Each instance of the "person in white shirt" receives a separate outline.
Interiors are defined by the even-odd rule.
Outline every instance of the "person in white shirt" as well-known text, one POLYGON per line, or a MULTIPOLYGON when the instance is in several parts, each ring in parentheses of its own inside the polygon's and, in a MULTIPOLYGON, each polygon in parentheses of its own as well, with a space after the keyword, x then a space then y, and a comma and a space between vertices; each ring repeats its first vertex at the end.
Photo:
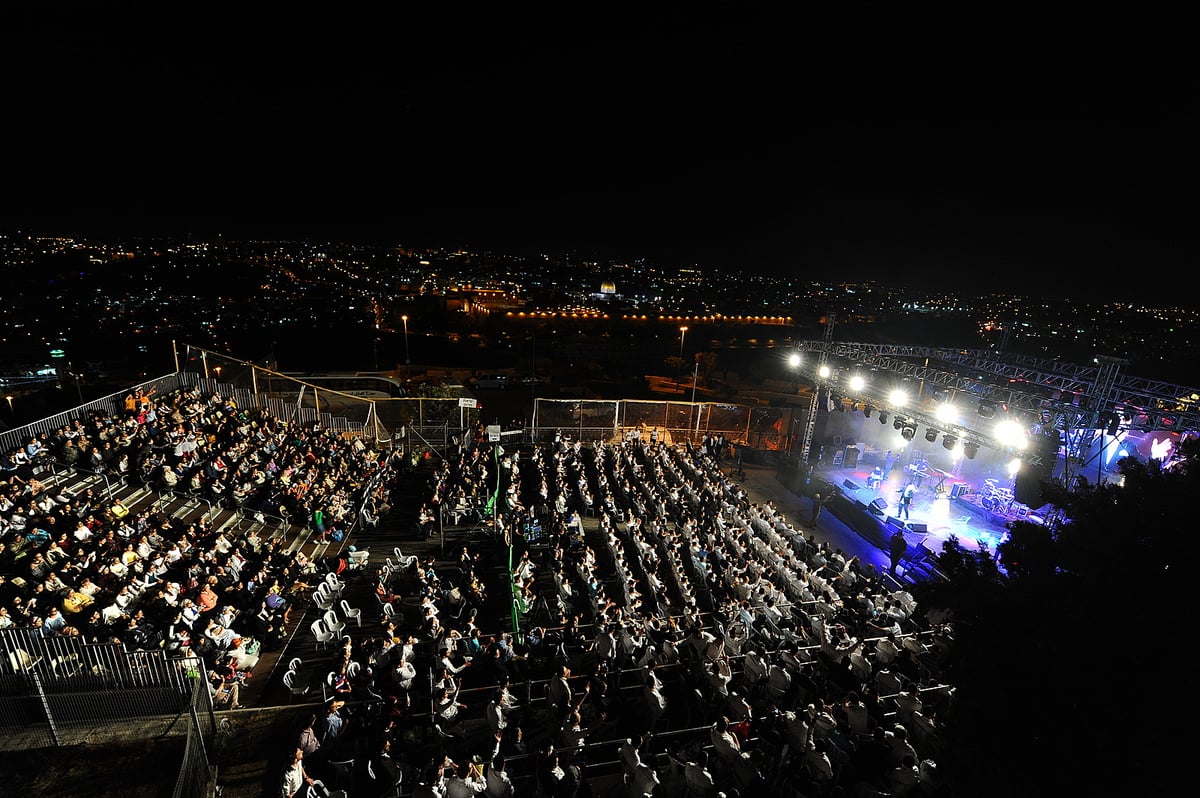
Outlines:
POLYGON ((512 798, 514 791, 514 787, 505 767, 504 757, 497 755, 492 761, 488 769, 486 779, 486 791, 489 798, 512 798))
POLYGON ((749 650, 744 657, 742 665, 743 680, 749 690, 753 692, 764 684, 768 674, 769 668, 764 658, 755 650, 749 650))
POLYGON ((708 751, 700 750, 696 755, 695 761, 687 762, 684 769, 684 778, 688 795, 698 798, 714 798, 717 793, 715 780, 708 768, 708 751))
POLYGON ((459 711, 466 708, 466 705, 458 701, 459 689, 457 684, 452 688, 443 688, 435 704, 435 712, 440 722, 445 725, 452 725, 459 720, 459 711))
POLYGON ((642 762, 641 751, 647 739, 647 735, 641 734, 634 737, 626 739, 619 748, 619 760, 623 773, 631 778, 642 762))
POLYGON ((416 667, 406 658, 402 654, 393 671, 393 678, 398 688, 404 691, 410 691, 417 675, 416 667))
POLYGON ((727 698, 729 694, 728 687, 732 677, 729 665, 725 659, 705 663, 705 674, 708 682, 717 696, 723 699, 727 698))
POLYGON ((506 710, 503 705, 503 695, 501 691, 497 690, 488 704, 485 711, 487 721, 493 734, 503 733, 508 727, 508 715, 506 710))
POLYGON ((710 729, 710 741, 718 757, 728 765, 742 755, 740 742, 730 728, 730 722, 728 717, 722 716, 713 725, 710 729))
POLYGON ((653 730, 667 709, 667 698, 661 691, 661 685, 654 674, 650 673, 646 680, 643 693, 650 715, 650 729, 653 730))
POLYGON ((639 764, 631 780, 630 795, 636 797, 641 796, 649 796, 655 793, 655 789, 660 783, 656 770, 644 762, 639 764))
POLYGON ((781 702, 786 694, 790 691, 792 683, 791 674, 777 663, 770 664, 767 680, 767 692, 771 700, 777 703, 781 702))
POLYGON ((445 790, 445 798, 472 798, 484 792, 488 788, 479 765, 468 762, 458 764, 456 774, 447 780, 445 790))
POLYGON ((804 769, 810 779, 818 785, 824 785, 831 784, 834 780, 834 774, 832 762, 828 754, 828 742, 822 738, 816 738, 805 753, 803 763, 804 769))
POLYGON ((321 783, 309 776, 303 766, 303 752, 297 748, 289 765, 285 771, 280 793, 281 798, 297 798, 303 793, 302 788, 306 785, 311 787, 321 783))

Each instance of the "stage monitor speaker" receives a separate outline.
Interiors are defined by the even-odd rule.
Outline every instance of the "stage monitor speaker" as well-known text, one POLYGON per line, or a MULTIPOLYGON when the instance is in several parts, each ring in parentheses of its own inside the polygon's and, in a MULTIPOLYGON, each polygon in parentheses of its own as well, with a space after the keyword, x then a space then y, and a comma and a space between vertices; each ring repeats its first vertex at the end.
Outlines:
POLYGON ((909 522, 906 528, 915 533, 928 533, 928 527, 926 523, 918 522, 909 522))
POLYGON ((860 487, 849 479, 844 479, 842 484, 844 488, 853 491, 857 491, 860 487))
POLYGON ((961 497, 969 492, 970 486, 968 483, 959 482, 952 485, 949 498, 954 499, 961 497))
POLYGON ((888 504, 887 499, 880 497, 873 500, 869 506, 869 510, 874 514, 882 517, 886 515, 888 504))
POLYGON ((898 530, 904 528, 904 522, 897 517, 892 516, 888 516, 884 524, 890 529, 898 530))

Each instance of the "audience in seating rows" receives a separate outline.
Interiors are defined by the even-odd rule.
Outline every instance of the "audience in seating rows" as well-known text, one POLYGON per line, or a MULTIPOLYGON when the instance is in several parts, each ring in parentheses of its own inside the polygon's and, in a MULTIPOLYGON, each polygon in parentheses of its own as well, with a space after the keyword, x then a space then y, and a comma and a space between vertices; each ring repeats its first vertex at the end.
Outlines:
POLYGON ((223 397, 190 389, 159 396, 154 391, 130 393, 121 410, 110 414, 93 411, 52 432, 38 435, 4 457, 13 466, 0 473, 0 628, 26 629, 30 634, 78 636, 95 643, 120 643, 128 650, 157 650, 203 657, 218 700, 237 706, 237 689, 261 648, 280 648, 294 597, 322 574, 298 547, 287 551, 281 536, 260 537, 257 525, 237 525, 237 532, 214 528, 209 514, 189 523, 167 514, 157 499, 166 492, 185 490, 214 506, 241 507, 246 514, 284 516, 303 526, 317 512, 325 518, 324 536, 349 528, 367 498, 386 504, 387 496, 364 496, 369 487, 389 484, 372 478, 388 467, 387 456, 362 442, 346 440, 318 427, 281 421, 264 409, 242 410, 223 397), (148 489, 133 508, 107 498, 108 491, 96 486, 71 495, 64 480, 52 485, 43 475, 64 469, 102 474, 110 485, 127 483, 148 489))
MULTIPOLYGON (((723 473, 707 440, 698 447, 627 437, 616 443, 584 443, 560 434, 554 442, 498 453, 479 439, 449 450, 429 479, 421 509, 435 514, 451 507, 487 507, 497 562, 507 562, 507 539, 513 542, 512 568, 499 567, 514 588, 522 633, 514 640, 502 615, 479 617, 489 602, 464 588, 476 581, 491 548, 482 543, 465 546, 454 562, 439 565, 433 557, 402 570, 379 568, 375 595, 389 598, 402 612, 387 616, 380 632, 351 643, 349 659, 358 663, 348 696, 384 707, 385 722, 354 745, 371 751, 375 771, 396 766, 393 755, 432 727, 445 744, 431 760, 402 762, 413 778, 440 796, 513 794, 574 796, 586 781, 587 765, 619 759, 630 796, 652 792, 660 777, 652 751, 657 734, 673 732, 667 755, 678 762, 692 792, 737 795, 788 780, 803 795, 934 795, 940 717, 950 710, 954 690, 937 679, 942 655, 953 641, 951 620, 939 611, 921 612, 908 592, 796 526, 769 502, 757 503, 723 473), (481 744, 467 734, 473 719, 488 730, 481 744)), ((509 585, 485 585, 485 592, 508 596, 509 585)), ((460 527, 480 521, 462 516, 460 527)))

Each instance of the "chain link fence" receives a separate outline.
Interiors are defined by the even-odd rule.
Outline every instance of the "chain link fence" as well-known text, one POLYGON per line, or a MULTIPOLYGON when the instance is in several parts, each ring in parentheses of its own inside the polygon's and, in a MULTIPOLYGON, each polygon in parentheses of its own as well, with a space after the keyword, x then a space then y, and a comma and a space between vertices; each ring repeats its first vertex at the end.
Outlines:
POLYGON ((567 400, 538 398, 536 402, 532 436, 535 441, 549 441, 561 432, 582 440, 614 441, 635 434, 644 439, 654 436, 667 443, 687 441, 697 445, 707 436, 723 436, 728 443, 753 450, 786 451, 792 446, 791 433, 794 428, 794 408, 703 402, 696 403, 650 400, 567 400))

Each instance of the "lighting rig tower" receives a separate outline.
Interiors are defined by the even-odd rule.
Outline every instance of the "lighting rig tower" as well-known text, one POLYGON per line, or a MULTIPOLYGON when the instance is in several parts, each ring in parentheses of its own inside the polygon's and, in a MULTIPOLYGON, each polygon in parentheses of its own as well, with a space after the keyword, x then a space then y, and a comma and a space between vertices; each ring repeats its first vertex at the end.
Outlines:
POLYGON ((813 386, 800 449, 800 461, 809 464, 812 441, 814 433, 823 371, 827 364, 829 345, 836 320, 836 314, 829 311, 826 315, 826 321, 823 338, 823 345, 820 352, 816 369, 816 380, 813 386))

